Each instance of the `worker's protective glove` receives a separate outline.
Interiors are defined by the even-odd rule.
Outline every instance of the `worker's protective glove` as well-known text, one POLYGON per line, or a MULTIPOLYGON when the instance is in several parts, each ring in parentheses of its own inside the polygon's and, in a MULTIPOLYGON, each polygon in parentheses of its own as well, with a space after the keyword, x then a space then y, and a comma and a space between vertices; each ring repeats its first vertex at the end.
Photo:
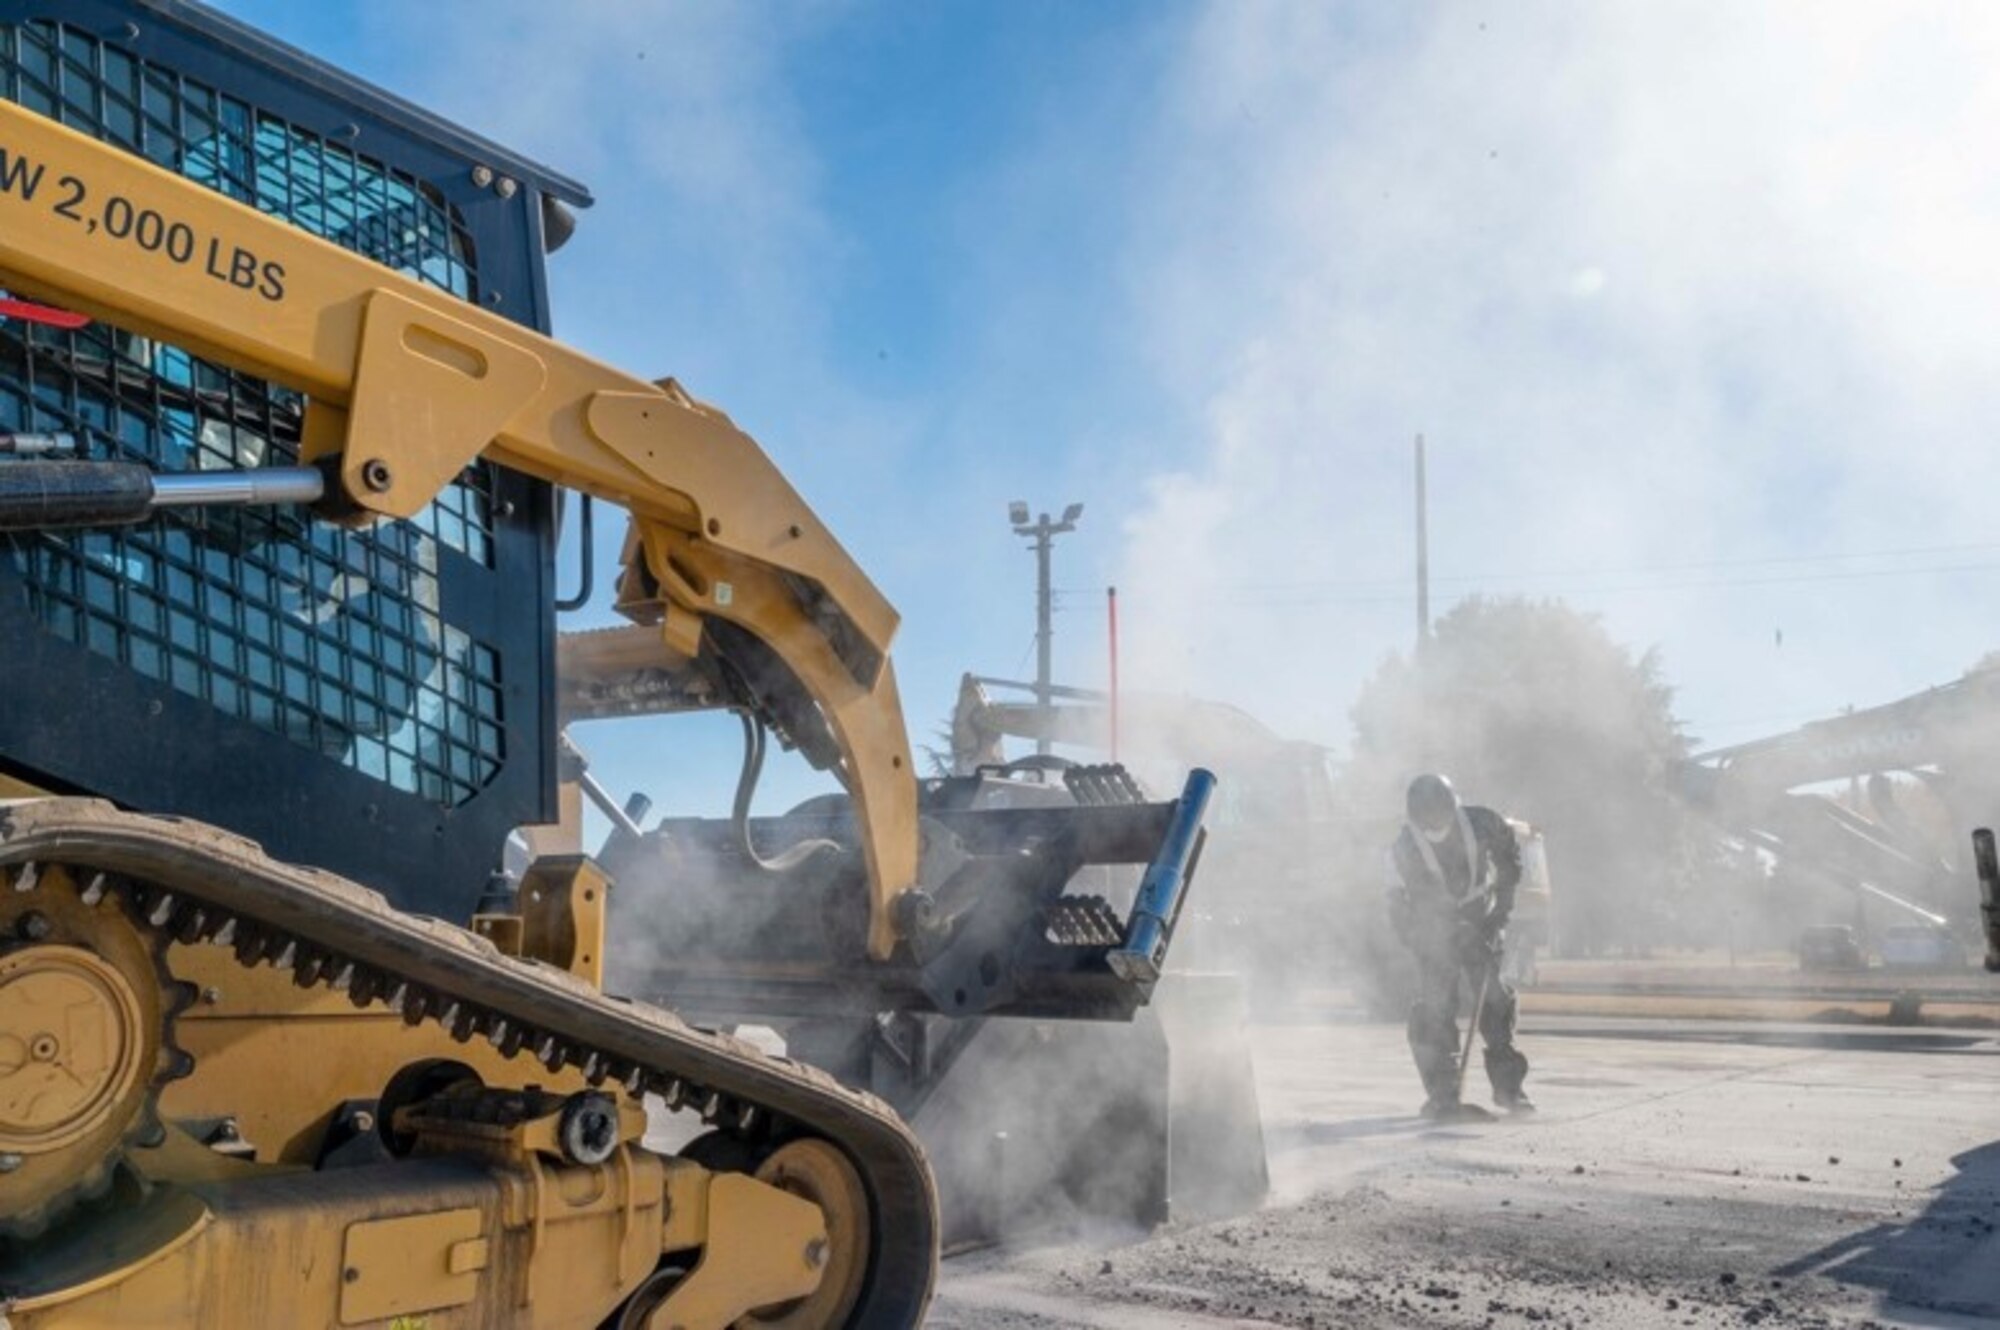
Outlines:
POLYGON ((1501 954, 1504 943, 1504 921, 1489 916, 1484 918, 1462 920, 1458 928, 1457 949, 1463 961, 1469 968, 1496 961, 1501 954))

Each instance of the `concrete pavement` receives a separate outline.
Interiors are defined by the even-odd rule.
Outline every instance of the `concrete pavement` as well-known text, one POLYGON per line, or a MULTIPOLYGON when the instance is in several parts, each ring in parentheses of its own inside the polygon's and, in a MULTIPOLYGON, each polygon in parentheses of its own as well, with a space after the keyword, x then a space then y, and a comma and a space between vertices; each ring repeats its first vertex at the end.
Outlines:
POLYGON ((948 1262, 932 1324, 971 1330, 1039 1326, 1807 1326, 2000 1325, 2000 1039, 1989 1031, 1532 1017, 1521 1035, 1541 1113, 1486 1125, 1434 1127, 1413 1116, 1420 1095, 1398 1028, 1320 1020, 1251 1029, 1274 1184, 1270 1204, 1255 1216, 1143 1235, 1094 1231, 948 1262))

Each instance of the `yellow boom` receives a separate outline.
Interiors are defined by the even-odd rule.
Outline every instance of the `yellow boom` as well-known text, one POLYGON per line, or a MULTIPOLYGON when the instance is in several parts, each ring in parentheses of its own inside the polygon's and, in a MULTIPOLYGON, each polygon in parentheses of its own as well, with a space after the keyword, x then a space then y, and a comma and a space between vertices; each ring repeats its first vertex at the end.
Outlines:
POLYGON ((0 101, 0 284, 281 384, 308 398, 302 455, 337 476, 337 501, 353 518, 411 518, 479 457, 625 506, 637 529, 624 586, 640 588, 640 614, 656 624, 661 667, 682 670, 698 661, 709 621, 736 624, 767 646, 790 676, 777 682, 817 703, 842 753, 838 771, 853 796, 870 886, 870 954, 884 960, 896 944, 894 900, 915 883, 919 851, 915 783, 889 649, 899 619, 894 610, 749 436, 669 380, 650 384, 13 104, 0 101))

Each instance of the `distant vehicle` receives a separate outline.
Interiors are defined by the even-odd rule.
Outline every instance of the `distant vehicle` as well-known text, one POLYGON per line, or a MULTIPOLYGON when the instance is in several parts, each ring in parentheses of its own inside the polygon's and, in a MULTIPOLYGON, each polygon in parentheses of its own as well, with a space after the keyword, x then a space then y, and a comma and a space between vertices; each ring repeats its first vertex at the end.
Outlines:
POLYGON ((1883 967, 1906 969, 1950 969, 1962 967, 1966 961, 1964 949, 1948 929, 1920 924, 1891 926, 1883 934, 1878 948, 1883 967))
POLYGON ((1861 949, 1861 940, 1854 935, 1854 930, 1843 924, 1819 924, 1799 934, 1799 969, 1804 970, 1864 970, 1868 968, 1868 954, 1861 949))

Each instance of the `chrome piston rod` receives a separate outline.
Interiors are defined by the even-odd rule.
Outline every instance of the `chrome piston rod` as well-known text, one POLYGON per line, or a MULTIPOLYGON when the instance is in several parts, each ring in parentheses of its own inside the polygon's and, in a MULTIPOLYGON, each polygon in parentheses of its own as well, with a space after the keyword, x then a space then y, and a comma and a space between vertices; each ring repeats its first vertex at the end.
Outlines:
POLYGON ((324 494, 325 476, 315 467, 270 467, 237 471, 160 473, 151 474, 154 507, 172 507, 219 505, 292 505, 316 503, 324 494))
POLYGON ((167 508, 218 506, 313 504, 323 496, 326 482, 322 472, 312 467, 257 468, 237 471, 158 473, 138 463, 97 461, 27 459, 0 462, 0 531, 100 527, 138 523, 167 508))

